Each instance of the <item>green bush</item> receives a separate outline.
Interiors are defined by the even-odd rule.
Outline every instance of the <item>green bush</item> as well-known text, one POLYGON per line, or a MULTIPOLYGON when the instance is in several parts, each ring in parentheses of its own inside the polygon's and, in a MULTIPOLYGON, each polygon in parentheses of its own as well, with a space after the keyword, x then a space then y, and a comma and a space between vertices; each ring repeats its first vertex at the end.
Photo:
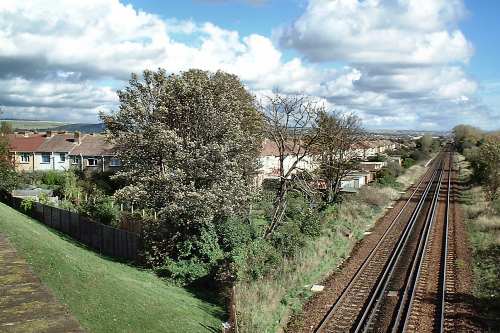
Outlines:
POLYGON ((396 176, 393 173, 393 171, 387 168, 382 168, 381 170, 377 172, 376 179, 377 184, 384 187, 390 187, 398 189, 401 188, 401 184, 397 182, 396 176))
POLYGON ((118 220, 119 214, 119 208, 113 205, 113 198, 105 195, 98 191, 95 191, 94 195, 88 198, 86 202, 82 202, 78 207, 79 213, 86 215, 92 218, 97 220, 101 223, 108 225, 114 224, 118 220))
POLYGON ((277 250, 285 256, 292 256, 301 248, 305 245, 307 239, 319 236, 321 231, 321 227, 319 215, 316 210, 311 207, 307 199, 301 193, 291 193, 288 197, 288 203, 284 218, 282 225, 277 228, 273 234, 272 241, 277 250))
POLYGON ((196 258, 181 260, 176 261, 170 258, 166 258, 163 266, 157 269, 156 268, 156 273, 162 276, 166 277, 170 279, 174 282, 181 283, 185 283, 189 284, 201 277, 207 276, 209 272, 209 265, 200 261, 196 258))
POLYGON ((404 168, 401 166, 396 162, 389 162, 386 167, 389 174, 393 176, 393 177, 397 177, 404 173, 404 168))
POLYGON ((43 184, 51 186, 63 186, 65 182, 65 172, 57 171, 45 171, 41 173, 41 180, 43 184))
POLYGON ((429 156, 427 153, 420 150, 415 150, 410 154, 410 158, 411 158, 416 161, 420 161, 425 160, 429 156))
POLYGON ((255 239, 245 247, 241 247, 235 250, 231 255, 235 265, 238 278, 244 280, 254 280, 262 278, 270 274, 281 261, 282 259, 277 250, 265 239, 255 239))
POLYGON ((31 213, 33 209, 35 204, 35 200, 31 198, 26 198, 24 199, 23 199, 20 205, 21 209, 27 214, 29 214, 31 213))
POLYGON ((387 156, 380 154, 376 154, 378 155, 368 157, 368 161, 373 162, 383 162, 387 160, 387 156))
POLYGON ((296 221, 287 221, 276 229, 273 234, 272 239, 274 247, 283 255, 289 257, 294 255, 298 250, 304 246, 306 239, 305 235, 301 232, 300 225, 296 221))
POLYGON ((41 192, 38 196, 38 200, 41 204, 45 204, 46 205, 50 204, 49 196, 44 192, 41 192))
POLYGON ((257 228, 253 225, 251 221, 236 217, 232 217, 225 220, 218 225, 218 232, 220 239, 221 245, 225 251, 229 252, 240 247, 244 246, 250 242, 256 237, 258 232, 257 228))
POLYGON ((414 164, 415 166, 416 161, 412 158, 408 157, 403 160, 402 165, 405 169, 407 169, 413 166, 414 164))

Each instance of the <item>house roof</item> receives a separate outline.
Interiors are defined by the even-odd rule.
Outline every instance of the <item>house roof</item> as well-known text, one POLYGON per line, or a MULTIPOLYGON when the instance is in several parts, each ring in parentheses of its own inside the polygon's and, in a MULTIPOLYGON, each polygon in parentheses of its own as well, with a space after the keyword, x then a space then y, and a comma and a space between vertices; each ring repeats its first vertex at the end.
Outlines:
POLYGON ((262 144, 262 149, 260 155, 263 156, 279 156, 278 148, 275 143, 275 142, 265 138, 262 144))
POLYGON ((41 144, 43 144, 46 138, 43 134, 31 134, 27 136, 23 134, 8 134, 7 137, 9 145, 9 149, 14 152, 32 152, 36 150, 41 144))
MULTIPOLYGON (((280 156, 278 147, 274 141, 266 138, 264 140, 262 144, 262 148, 260 154, 260 156, 280 156)), ((290 140, 286 145, 285 150, 285 155, 291 155, 292 149, 294 145, 293 141, 290 140)), ((295 151, 298 152, 302 152, 303 150, 299 143, 296 143, 295 151)), ((312 154, 312 150, 311 148, 311 152, 312 154)))
POLYGON ((74 134, 55 134, 51 137, 48 137, 38 148, 33 151, 38 152, 64 152, 69 153, 77 144, 74 139, 74 134))
POLYGON ((73 149, 70 153, 72 155, 97 156, 105 155, 110 156, 114 155, 113 149, 113 145, 107 142, 105 135, 94 134, 90 134, 82 137, 80 144, 73 149))

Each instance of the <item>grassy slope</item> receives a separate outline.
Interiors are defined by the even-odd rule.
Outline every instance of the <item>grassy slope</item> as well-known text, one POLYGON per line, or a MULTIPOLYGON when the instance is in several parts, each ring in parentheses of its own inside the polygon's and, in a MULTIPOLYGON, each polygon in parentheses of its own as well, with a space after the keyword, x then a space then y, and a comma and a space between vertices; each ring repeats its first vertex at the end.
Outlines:
MULTIPOLYGON (((279 332, 286 324, 291 312, 300 310, 305 301, 312 295, 311 291, 303 286, 320 282, 335 271, 335 270, 350 253, 355 244, 363 237, 363 233, 370 228, 384 213, 383 209, 370 207, 367 203, 357 201, 343 203, 339 211, 340 218, 336 220, 326 214, 324 221, 330 220, 335 226, 331 228, 326 228, 319 238, 307 244, 305 248, 301 250, 295 258, 289 260, 279 267, 274 276, 257 281, 241 282, 237 285, 237 307, 239 315, 240 333, 267 332, 279 332), (342 230, 349 230, 354 237, 348 238, 342 230)), ((405 188, 415 182, 427 169, 419 165, 415 165, 397 179, 405 188)), ((398 196, 397 191, 389 188, 379 189, 381 195, 390 197, 395 200, 398 196)), ((390 205, 388 200, 384 206, 390 205)))
POLYGON ((202 300, 183 288, 168 285, 148 271, 142 271, 130 266, 109 260, 89 251, 62 237, 39 223, 0 203, 0 232, 6 235, 19 252, 24 256, 44 283, 53 290, 57 297, 68 305, 72 313, 89 332, 202 332, 219 331, 222 313, 222 309, 218 306, 202 300))
MULTIPOLYGON (((500 319, 497 314, 500 313, 500 268, 499 264, 500 258, 500 212, 496 212, 488 207, 482 188, 477 186, 464 192, 461 197, 463 211, 466 225, 468 230, 471 243, 473 250, 474 280, 474 295, 477 299, 477 304, 480 308, 479 312, 484 318, 492 331, 500 331, 500 319)), ((470 175, 470 170, 468 164, 461 157, 460 168, 462 181, 468 182, 470 175)))

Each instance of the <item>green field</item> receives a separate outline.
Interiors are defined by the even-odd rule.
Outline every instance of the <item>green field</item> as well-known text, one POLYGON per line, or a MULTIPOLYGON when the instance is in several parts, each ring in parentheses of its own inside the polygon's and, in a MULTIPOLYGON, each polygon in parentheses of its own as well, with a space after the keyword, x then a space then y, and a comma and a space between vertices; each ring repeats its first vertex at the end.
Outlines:
POLYGON ((13 129, 24 130, 46 129, 51 128, 58 127, 66 124, 68 124, 63 122, 49 121, 38 121, 32 120, 34 121, 24 120, 0 120, 1 121, 5 121, 11 123, 13 129))
POLYGON ((224 310, 218 305, 199 297, 205 293, 197 290, 196 294, 183 288, 169 285, 148 271, 139 269, 104 258, 78 245, 34 220, 0 203, 0 233, 6 235, 19 252, 32 266, 35 272, 48 287, 52 289, 57 298, 68 305, 72 313, 88 332, 219 332, 224 310))

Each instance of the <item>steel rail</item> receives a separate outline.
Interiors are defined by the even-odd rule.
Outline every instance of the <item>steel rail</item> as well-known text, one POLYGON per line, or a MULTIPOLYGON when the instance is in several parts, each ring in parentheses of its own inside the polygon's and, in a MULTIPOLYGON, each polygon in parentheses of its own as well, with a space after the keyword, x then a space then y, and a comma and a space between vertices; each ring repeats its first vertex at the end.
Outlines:
POLYGON ((362 315, 356 326, 354 332, 365 332, 369 329, 370 325, 373 321, 376 311, 382 300, 390 280, 396 268, 398 262, 401 257, 401 254, 407 243, 420 215, 424 204, 429 194, 431 188, 440 170, 435 170, 434 174, 429 184, 411 218, 398 242, 395 250, 393 251, 389 261, 385 266, 384 270, 367 305, 366 305, 362 315))
POLYGON ((426 253, 431 235, 431 231, 434 225, 444 172, 444 161, 442 164, 443 167, 438 180, 438 184, 432 200, 432 204, 426 218, 425 225, 420 238, 417 250, 414 257, 411 270, 401 300, 399 304, 396 318, 393 322, 392 332, 394 333, 399 332, 401 324, 403 324, 403 332, 407 330, 411 312, 414 303, 417 287, 423 266, 426 253), (408 296, 410 297, 408 304, 407 302, 408 296))
POLYGON ((451 181, 453 170, 453 152, 451 151, 449 160, 448 177, 448 188, 446 202, 446 212, 444 230, 444 238, 442 256, 441 284, 441 291, 439 308, 439 326, 438 328, 439 332, 444 332, 445 313, 446 291, 447 275, 446 277, 447 265, 448 246, 449 226, 449 221, 450 199, 451 194, 452 190, 451 185, 451 181))
MULTIPOLYGON (((383 242, 396 224, 396 222, 402 214, 413 198, 430 172, 431 174, 431 179, 429 181, 429 183, 424 191, 428 188, 434 179, 436 171, 431 167, 422 177, 415 189, 405 203, 384 233, 383 234, 375 246, 370 252, 366 259, 363 262, 342 292, 340 296, 332 306, 316 328, 314 332, 322 332, 328 322, 344 299, 346 298, 354 283, 359 277, 383 242)), ((433 165, 435 162, 433 160, 433 165)))

